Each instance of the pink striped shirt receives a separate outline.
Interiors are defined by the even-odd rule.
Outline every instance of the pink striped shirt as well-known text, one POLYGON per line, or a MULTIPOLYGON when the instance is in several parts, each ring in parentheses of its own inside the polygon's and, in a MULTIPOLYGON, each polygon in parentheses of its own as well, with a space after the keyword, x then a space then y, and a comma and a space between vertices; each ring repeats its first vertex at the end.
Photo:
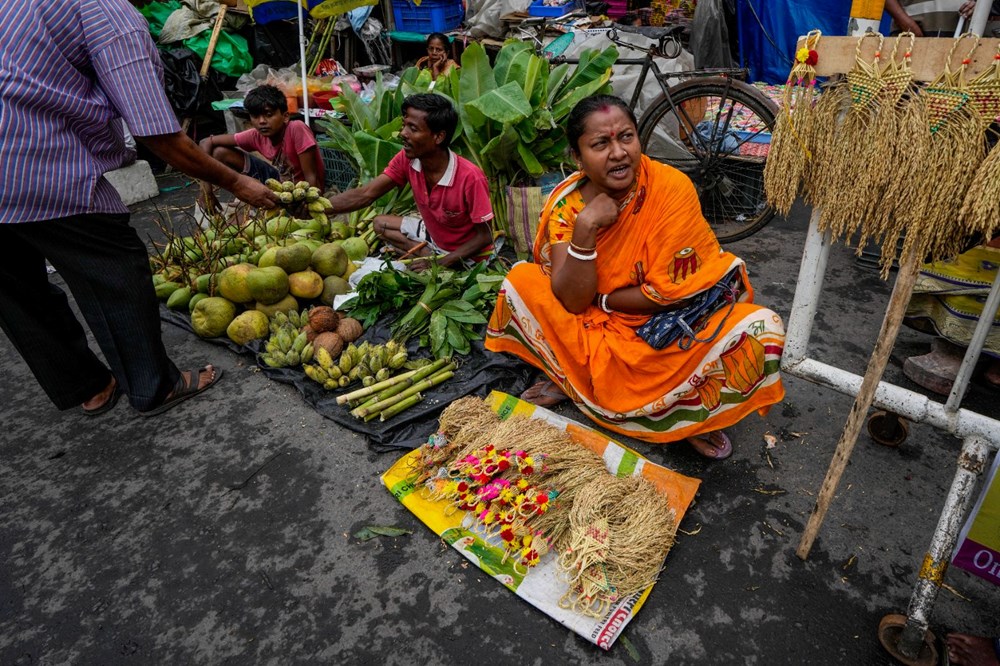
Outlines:
POLYGON ((123 143, 120 118, 124 119, 136 137, 176 133, 180 128, 163 89, 161 63, 144 18, 125 0, 0 0, 0 223, 17 223, 61 218, 82 213, 119 213, 128 212, 114 188, 103 177, 104 173, 128 164, 135 156, 123 143))

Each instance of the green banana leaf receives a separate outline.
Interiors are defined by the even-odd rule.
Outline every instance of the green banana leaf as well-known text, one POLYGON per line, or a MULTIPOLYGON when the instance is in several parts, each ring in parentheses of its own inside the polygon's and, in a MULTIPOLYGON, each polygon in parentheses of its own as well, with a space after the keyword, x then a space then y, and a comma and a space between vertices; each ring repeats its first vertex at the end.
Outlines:
POLYGON ((384 140, 366 132, 357 131, 353 134, 359 151, 364 158, 360 165, 360 182, 366 182, 376 177, 382 173, 390 161, 402 148, 401 144, 384 140))
POLYGON ((475 109, 483 116, 504 125, 519 122, 530 116, 532 112, 531 105, 519 83, 511 82, 499 88, 490 91, 476 99, 464 104, 468 113, 473 116, 471 109, 475 109))

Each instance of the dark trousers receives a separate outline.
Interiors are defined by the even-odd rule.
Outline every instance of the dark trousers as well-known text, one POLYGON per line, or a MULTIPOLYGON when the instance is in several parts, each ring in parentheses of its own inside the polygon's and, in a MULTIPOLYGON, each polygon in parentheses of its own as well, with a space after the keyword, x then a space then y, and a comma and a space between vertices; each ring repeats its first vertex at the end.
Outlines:
POLYGON ((114 374, 135 409, 143 412, 161 404, 179 377, 179 372, 167 356, 161 337, 158 304, 151 281, 146 248, 129 222, 129 215, 90 214, 40 222, 0 225, 0 325, 53 403, 61 410, 77 406, 102 391, 114 374), (46 258, 56 268, 70 290, 110 367, 110 372, 88 346, 85 332, 71 309, 64 291, 49 281, 45 263, 46 258))

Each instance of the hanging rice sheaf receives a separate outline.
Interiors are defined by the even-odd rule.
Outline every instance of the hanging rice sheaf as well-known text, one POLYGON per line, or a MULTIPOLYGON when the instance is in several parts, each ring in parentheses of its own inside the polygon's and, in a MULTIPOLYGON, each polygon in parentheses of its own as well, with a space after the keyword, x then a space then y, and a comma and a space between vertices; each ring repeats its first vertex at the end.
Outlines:
MULTIPOLYGON (((984 239, 990 239, 1000 224, 1000 152, 995 146, 977 170, 964 199, 960 215, 962 226, 970 232, 981 234, 984 239)), ((983 133, 993 132, 993 140, 996 144, 996 121, 1000 114, 1000 46, 991 66, 967 86, 971 94, 981 122, 984 126, 983 133)))
POLYGON ((771 145, 765 165, 764 174, 765 193, 769 202, 782 214, 787 214, 799 193, 805 178, 810 160, 810 135, 814 110, 816 77, 815 66, 818 59, 816 49, 822 33, 815 29, 806 36, 804 45, 796 54, 796 62, 787 79, 783 100, 772 134, 771 145))

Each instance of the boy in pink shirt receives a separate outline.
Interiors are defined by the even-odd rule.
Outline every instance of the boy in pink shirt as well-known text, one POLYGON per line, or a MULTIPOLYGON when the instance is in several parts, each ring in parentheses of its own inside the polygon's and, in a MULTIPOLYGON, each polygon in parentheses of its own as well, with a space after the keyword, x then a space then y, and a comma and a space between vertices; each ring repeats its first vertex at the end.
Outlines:
MULTIPOLYGON (((392 159, 382 174, 362 186, 333 197, 328 214, 348 212, 364 208, 392 189, 410 184, 420 217, 378 216, 372 222, 379 237, 402 252, 407 252, 425 243, 416 253, 420 256, 439 255, 437 263, 447 266, 469 260, 486 259, 492 251, 492 236, 489 223, 493 216, 485 174, 475 165, 449 150, 450 141, 457 125, 458 115, 450 101, 441 95, 428 93, 409 96, 402 105, 403 123, 399 136, 404 149, 392 159)), ((427 262, 419 261, 410 266, 416 270, 427 266, 427 262)))
POLYGON ((270 178, 278 180, 306 181, 323 191, 325 184, 324 166, 314 135, 304 122, 297 120, 290 121, 284 94, 274 86, 262 85, 249 92, 243 102, 244 108, 251 117, 254 128, 237 133, 210 136, 200 142, 201 148, 211 156, 234 169, 263 182, 270 178), (254 152, 261 154, 265 159, 255 156, 254 152))

